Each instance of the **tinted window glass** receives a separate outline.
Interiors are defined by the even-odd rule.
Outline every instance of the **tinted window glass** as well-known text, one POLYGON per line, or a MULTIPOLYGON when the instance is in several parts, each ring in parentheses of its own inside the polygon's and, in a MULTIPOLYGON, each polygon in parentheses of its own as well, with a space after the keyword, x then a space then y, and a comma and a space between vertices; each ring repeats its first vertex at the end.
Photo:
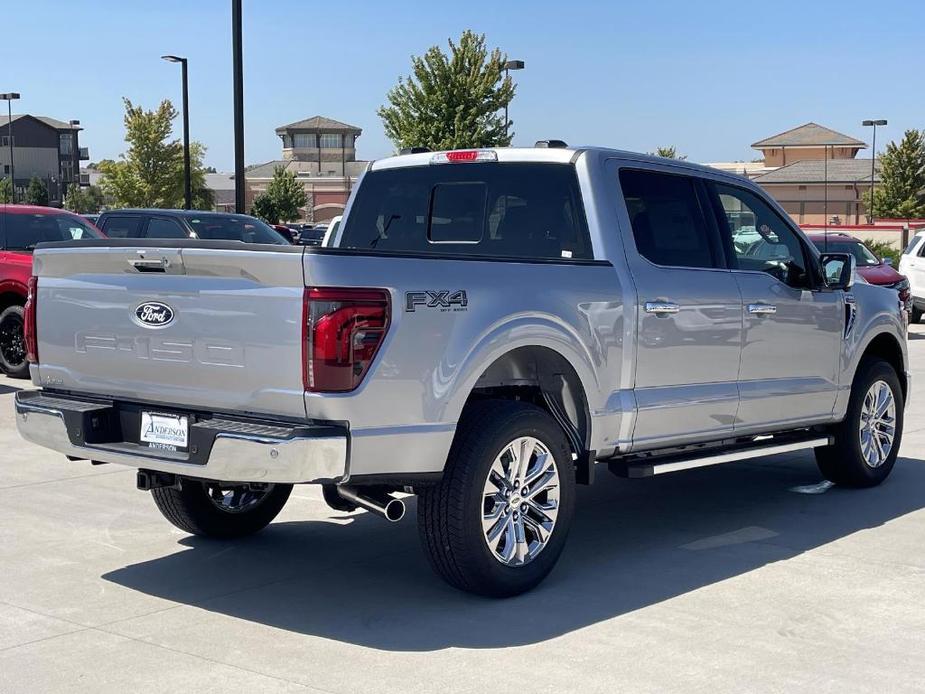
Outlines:
POLYGON ((155 217, 149 220, 145 233, 146 238, 189 238, 188 234, 180 225, 177 221, 171 219, 155 217))
POLYGON ((717 251, 713 247, 697 195, 694 178, 686 176, 625 169, 620 171, 620 180, 638 252, 645 258, 658 265, 702 268, 721 267, 717 251))
POLYGON ((209 240, 231 240, 249 243, 289 245, 285 239, 265 223, 255 218, 243 215, 228 216, 218 215, 191 215, 186 218, 195 233, 197 238, 209 240))
POLYGON ((373 171, 365 175, 343 229, 339 247, 403 252, 553 259, 590 259, 592 254, 575 171, 572 166, 560 164, 501 163, 456 163, 373 171))
POLYGON ((48 242, 67 241, 100 237, 99 233, 89 225, 75 216, 60 214, 17 214, 3 214, 3 227, 5 248, 12 250, 31 250, 37 243, 48 242))
POLYGON ((922 237, 917 235, 916 235, 909 241, 906 247, 902 252, 903 255, 911 254, 915 248, 922 237))
POLYGON ((140 228, 144 218, 139 215, 137 216, 105 216, 102 228, 107 237, 114 238, 130 238, 139 236, 140 228))
POLYGON ((859 242, 838 240, 834 240, 830 237, 827 241, 823 240, 814 240, 813 243, 821 252, 838 253, 846 253, 854 256, 858 267, 870 267, 882 264, 880 259, 875 256, 866 246, 859 242))
POLYGON ((753 193, 747 190, 721 184, 713 184, 726 228, 725 232, 730 235, 738 269, 761 271, 769 273, 788 285, 800 288, 810 286, 802 242, 786 222, 766 203, 753 193))

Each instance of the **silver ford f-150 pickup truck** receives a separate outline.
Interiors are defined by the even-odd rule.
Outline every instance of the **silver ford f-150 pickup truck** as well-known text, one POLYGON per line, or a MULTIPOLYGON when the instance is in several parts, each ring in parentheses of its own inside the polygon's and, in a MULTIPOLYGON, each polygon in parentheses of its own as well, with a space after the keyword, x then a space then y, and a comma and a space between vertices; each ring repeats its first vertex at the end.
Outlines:
POLYGON ((44 245, 37 248, 26 316, 26 339, 35 390, 16 394, 17 425, 23 437, 76 459, 133 466, 165 518, 187 532, 230 539, 262 529, 280 512, 294 484, 321 484, 327 503, 346 512, 361 507, 395 521, 403 515, 405 493, 416 493, 421 540, 435 570, 455 587, 488 595, 512 595, 537 585, 552 568, 563 549, 576 504, 576 484, 592 483, 597 462, 630 479, 811 447, 824 478, 857 488, 883 482, 896 461, 909 389, 905 321, 895 292, 856 280, 851 255, 821 254, 759 188, 742 178, 696 165, 599 148, 570 148, 554 140, 532 148, 418 152, 375 162, 360 180, 331 248, 263 246, 235 242, 95 240, 44 245))

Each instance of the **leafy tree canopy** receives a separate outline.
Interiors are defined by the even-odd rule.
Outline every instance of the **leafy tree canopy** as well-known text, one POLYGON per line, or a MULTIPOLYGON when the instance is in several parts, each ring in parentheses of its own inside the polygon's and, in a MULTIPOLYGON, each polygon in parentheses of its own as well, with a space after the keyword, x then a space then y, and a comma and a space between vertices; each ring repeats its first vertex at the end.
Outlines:
POLYGON ((879 182, 875 185, 874 206, 870 206, 870 191, 865 194, 865 205, 876 218, 917 218, 925 216, 925 131, 912 129, 905 131, 903 139, 898 143, 890 142, 879 159, 879 182))
POLYGON ((11 177, 0 179, 0 203, 11 203, 13 196, 13 189, 11 177))
POLYGON ((47 187, 44 181, 37 177, 32 177, 26 190, 24 203, 30 205, 47 206, 49 202, 49 195, 47 187))
MULTIPOLYGON (((99 163, 99 170, 103 173, 102 186, 116 207, 181 208, 184 203, 183 147, 179 140, 172 138, 173 122, 178 113, 169 100, 162 101, 156 110, 146 110, 124 98, 126 139, 129 147, 118 161, 104 160, 99 163)), ((194 141, 190 147, 191 171, 191 183, 193 191, 193 206, 197 209, 211 209, 214 196, 206 187, 203 167, 204 145, 194 141)))
POLYGON ((488 52, 485 37, 466 29, 458 43, 448 40, 449 54, 445 53, 439 46, 433 46, 420 57, 412 57, 412 75, 399 80, 387 97, 389 103, 379 108, 378 114, 383 121, 386 134, 398 149, 417 146, 438 150, 465 148, 509 146, 513 135, 506 135, 503 111, 513 98, 515 91, 513 80, 503 74, 506 57, 497 49, 488 52))
POLYGON ((674 145, 669 146, 658 146, 654 152, 649 153, 655 156, 683 161, 687 159, 687 155, 680 155, 674 145))

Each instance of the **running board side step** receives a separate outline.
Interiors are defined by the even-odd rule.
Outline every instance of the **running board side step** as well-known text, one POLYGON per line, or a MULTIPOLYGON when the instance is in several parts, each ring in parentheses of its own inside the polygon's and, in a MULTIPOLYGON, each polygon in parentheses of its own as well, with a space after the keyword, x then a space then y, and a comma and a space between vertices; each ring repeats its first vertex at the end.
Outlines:
POLYGON ((755 441, 740 445, 732 449, 727 448, 719 453, 692 455, 652 456, 644 459, 614 460, 608 463, 609 470, 619 477, 634 478, 641 478, 674 472, 735 462, 761 457, 830 445, 833 441, 832 437, 823 435, 805 438, 801 440, 785 439, 781 442, 781 437, 773 437, 759 442, 755 441))

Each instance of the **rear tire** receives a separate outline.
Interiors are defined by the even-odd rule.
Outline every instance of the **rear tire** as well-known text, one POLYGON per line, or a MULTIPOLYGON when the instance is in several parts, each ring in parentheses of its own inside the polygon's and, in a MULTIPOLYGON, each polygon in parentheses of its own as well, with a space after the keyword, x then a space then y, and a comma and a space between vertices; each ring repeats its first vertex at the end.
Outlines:
POLYGON ((420 536, 432 567, 444 580, 461 590, 492 597, 508 597, 527 591, 541 582, 554 566, 564 546, 574 512, 575 494, 575 469, 567 439, 556 421, 544 410, 523 402, 497 400, 477 402, 467 407, 460 422, 441 482, 419 490, 418 519, 420 536))
POLYGON ((23 330, 24 326, 24 310, 22 306, 13 305, 0 312, 0 366, 7 375, 13 378, 29 378, 29 364, 26 360, 26 354, 23 330))
POLYGON ((889 363, 880 359, 866 359, 859 365, 853 384, 846 418, 833 431, 835 440, 832 445, 814 449, 818 466, 825 478, 841 486, 860 488, 877 486, 888 477, 895 463, 902 439, 904 402, 898 375, 889 363))
POLYGON ((232 539, 252 534, 266 527, 280 512, 288 499, 293 485, 283 484, 272 484, 262 493, 248 492, 244 486, 220 488, 218 484, 191 479, 182 479, 179 488, 155 488, 151 493, 157 507, 165 518, 178 528, 191 534, 220 539, 232 539))

